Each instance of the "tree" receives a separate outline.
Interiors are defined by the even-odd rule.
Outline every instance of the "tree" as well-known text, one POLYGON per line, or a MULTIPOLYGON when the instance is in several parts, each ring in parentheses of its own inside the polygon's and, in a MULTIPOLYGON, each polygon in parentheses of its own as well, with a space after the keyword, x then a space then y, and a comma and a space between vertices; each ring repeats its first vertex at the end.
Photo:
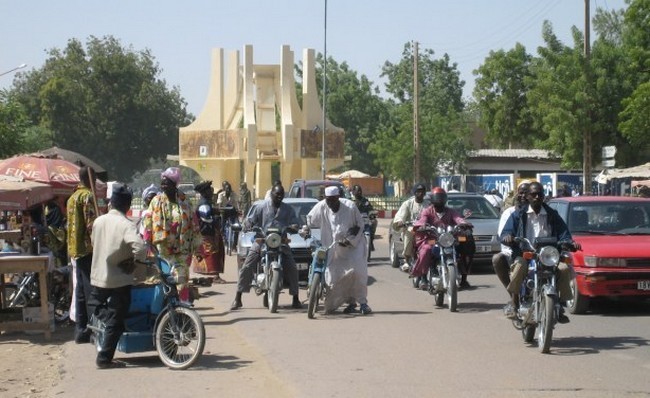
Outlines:
MULTIPOLYGON (((462 99, 462 82, 456 63, 452 64, 447 54, 435 60, 433 50, 427 49, 419 53, 418 59, 420 147, 420 174, 430 180, 436 175, 459 172, 463 169, 470 148, 469 137, 470 131, 462 113, 464 106, 462 99)), ((390 117, 378 133, 377 138, 369 147, 369 151, 375 154, 382 169, 388 177, 404 181, 413 181, 414 152, 413 145, 413 64, 414 50, 410 43, 406 43, 400 61, 396 63, 386 61, 382 69, 382 77, 387 77, 386 91, 393 97, 390 102, 394 109, 390 112, 390 117)))
POLYGON ((535 132, 526 97, 529 87, 531 74, 530 69, 531 56, 527 53, 524 46, 518 43, 509 51, 500 50, 491 52, 480 67, 473 72, 477 76, 473 93, 480 115, 480 126, 487 130, 487 141, 498 148, 506 148, 514 146, 527 148, 532 145, 535 132))
POLYGON ((4 159, 24 151, 26 147, 24 132, 30 125, 27 115, 22 105, 13 99, 6 90, 0 90, 0 158, 4 159))
POLYGON ((131 48, 123 48, 118 40, 110 36, 100 39, 90 36, 85 47, 77 39, 71 39, 64 50, 52 49, 44 66, 27 74, 15 81, 14 88, 17 99, 25 108, 33 124, 47 128, 53 133, 52 140, 58 146, 82 153, 106 167, 111 178, 129 181, 134 172, 144 170, 149 164, 150 158, 164 158, 167 153, 178 153, 178 127, 189 124, 191 116, 186 112, 186 103, 181 97, 177 87, 168 90, 165 80, 159 80, 160 69, 149 51, 135 51, 131 48))

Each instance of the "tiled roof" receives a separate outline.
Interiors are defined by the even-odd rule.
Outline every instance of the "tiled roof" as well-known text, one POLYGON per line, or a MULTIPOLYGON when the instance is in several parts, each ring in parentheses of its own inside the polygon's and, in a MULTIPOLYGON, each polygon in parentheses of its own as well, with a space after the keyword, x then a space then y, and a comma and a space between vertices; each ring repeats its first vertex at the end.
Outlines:
POLYGON ((560 157, 547 150, 535 149, 481 149, 470 152, 469 157, 471 158, 484 157, 507 158, 518 158, 541 159, 557 159, 560 157))

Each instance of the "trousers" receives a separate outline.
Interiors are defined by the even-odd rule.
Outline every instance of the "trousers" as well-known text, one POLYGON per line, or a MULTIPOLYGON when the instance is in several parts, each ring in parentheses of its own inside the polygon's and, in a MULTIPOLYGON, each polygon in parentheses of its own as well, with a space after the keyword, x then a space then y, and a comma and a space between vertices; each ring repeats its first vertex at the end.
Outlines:
MULTIPOLYGON (((521 285, 528 272, 528 263, 522 258, 517 256, 511 267, 510 278, 511 280, 507 287, 508 292, 512 294, 518 294, 521 285)), ((560 301, 573 300, 573 294, 570 286, 571 276, 571 268, 564 263, 560 263, 558 267, 557 286, 560 298, 560 301)))
POLYGON ((128 312, 131 300, 131 285, 115 288, 103 288, 92 286, 89 302, 89 308, 96 317, 104 323, 105 327, 104 338, 103 342, 99 348, 96 359, 97 363, 108 363, 112 361, 120 338, 125 329, 124 321, 128 312))

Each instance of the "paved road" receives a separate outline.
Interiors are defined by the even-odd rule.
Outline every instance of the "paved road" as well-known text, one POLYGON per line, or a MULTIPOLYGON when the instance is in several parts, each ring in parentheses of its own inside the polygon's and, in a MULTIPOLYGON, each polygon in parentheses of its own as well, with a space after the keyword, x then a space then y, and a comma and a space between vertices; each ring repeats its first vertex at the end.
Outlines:
MULTIPOLYGON (((493 273, 486 272, 472 275, 470 281, 475 288, 459 293, 459 311, 455 313, 433 307, 433 297, 412 288, 405 274, 388 266, 386 228, 389 220, 381 220, 378 233, 384 236, 377 241, 378 251, 369 268, 369 303, 375 311, 370 316, 335 314, 308 320, 305 310, 290 310, 291 297, 286 293, 280 297, 280 312, 271 315, 263 306, 261 298, 253 294, 243 295, 244 309, 232 312, 228 310, 236 285, 230 284, 202 288, 203 298, 196 303, 205 323, 208 337, 205 354, 196 367, 186 371, 171 371, 164 368, 154 353, 117 355, 129 363, 128 368, 102 371, 94 369, 94 347, 67 343, 62 370, 64 379, 55 389, 55 393, 65 397, 87 396, 91 390, 93 397, 136 396, 199 396, 207 394, 224 397, 393 397, 401 396, 472 397, 633 397, 650 396, 650 330, 649 326, 650 305, 629 306, 608 302, 589 315, 571 317, 571 323, 557 326, 550 355, 540 354, 535 346, 527 345, 501 312, 506 295, 493 273)), ((229 258, 225 279, 236 280, 234 258, 229 258)))

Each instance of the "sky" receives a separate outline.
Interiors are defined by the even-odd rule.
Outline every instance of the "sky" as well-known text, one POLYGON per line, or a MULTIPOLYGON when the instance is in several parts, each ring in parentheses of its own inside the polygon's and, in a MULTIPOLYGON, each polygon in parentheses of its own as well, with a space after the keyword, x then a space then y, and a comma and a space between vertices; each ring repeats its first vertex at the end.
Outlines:
MULTIPOLYGON (((310 48, 322 53, 326 43, 327 55, 340 63, 345 62, 360 75, 364 75, 382 89, 381 68, 385 62, 399 63, 405 43, 417 40, 421 50, 432 49, 437 59, 447 53, 458 68, 465 83, 464 97, 470 98, 474 85, 473 70, 479 67, 492 50, 509 50, 518 42, 524 45, 529 53, 536 55, 537 47, 543 45, 541 30, 544 19, 551 21, 556 34, 565 44, 572 45, 571 26, 584 30, 584 0, 400 0, 257 0, 121 0, 0 0, 0 75, 22 64, 27 64, 23 71, 44 66, 47 49, 64 49, 69 39, 75 38, 85 43, 90 36, 101 37, 111 35, 136 51, 149 49, 162 70, 161 76, 169 87, 177 86, 188 105, 188 110, 196 116, 201 112, 208 92, 211 52, 215 48, 241 51, 246 44, 253 45, 253 63, 258 64, 280 64, 281 45, 289 45, 294 52, 296 62, 301 60, 303 49, 310 48)), ((625 0, 590 0, 592 17, 597 7, 612 10, 625 8, 625 0)), ((15 71, 0 76, 0 89, 11 87, 15 71)))

